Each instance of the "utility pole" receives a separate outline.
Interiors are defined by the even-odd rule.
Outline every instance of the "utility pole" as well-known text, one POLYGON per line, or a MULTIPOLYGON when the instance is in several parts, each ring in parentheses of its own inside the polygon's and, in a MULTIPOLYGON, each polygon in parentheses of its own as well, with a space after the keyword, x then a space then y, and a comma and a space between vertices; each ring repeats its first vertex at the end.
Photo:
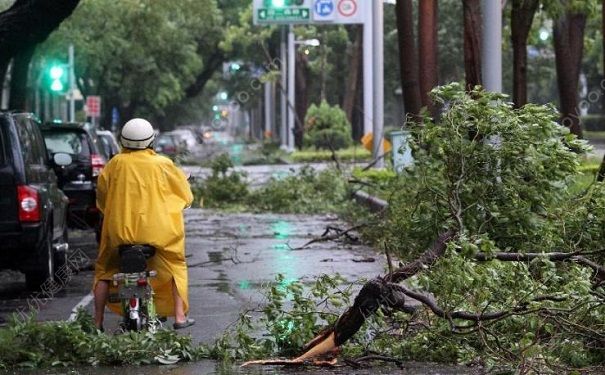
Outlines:
POLYGON ((494 92, 502 92, 502 8, 501 1, 497 0, 482 0, 483 23, 482 52, 482 61, 483 83, 486 90, 494 92))
POLYGON ((296 115, 295 108, 295 62, 296 54, 295 37, 292 24, 290 25, 288 35, 288 104, 287 102, 288 114, 287 134, 286 138, 288 151, 294 151, 294 131, 296 115))
POLYGON ((374 81, 373 68, 373 55, 374 51, 373 44, 373 27, 372 6, 369 13, 370 13, 365 19, 363 26, 363 98, 363 106, 364 110, 363 117, 363 135, 364 135, 373 131, 374 110, 373 105, 373 85, 374 81))
POLYGON ((383 18, 383 0, 378 1, 373 1, 373 47, 373 65, 374 73, 373 78, 374 82, 373 89, 374 104, 373 117, 373 159, 376 160, 375 168, 384 168, 383 147, 383 134, 384 112, 384 41, 383 18))

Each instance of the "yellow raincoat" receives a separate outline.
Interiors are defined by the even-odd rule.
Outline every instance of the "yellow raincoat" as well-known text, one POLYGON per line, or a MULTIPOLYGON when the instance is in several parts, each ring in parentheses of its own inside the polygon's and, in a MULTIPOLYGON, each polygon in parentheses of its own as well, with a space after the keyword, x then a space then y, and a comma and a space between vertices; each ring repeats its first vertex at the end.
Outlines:
MULTIPOLYGON (((172 293, 172 279, 174 278, 178 293, 184 299, 184 311, 188 313, 188 280, 185 253, 183 210, 192 203, 193 197, 185 174, 168 158, 158 155, 152 149, 138 150, 125 150, 112 158, 103 170, 98 179, 97 190, 97 205, 104 217, 98 256, 96 261, 94 287, 99 280, 112 280, 112 276, 119 271, 119 258, 117 249, 120 244, 148 244, 156 247, 156 254, 148 260, 148 270, 157 270, 157 276, 150 281, 155 293, 155 301, 157 313, 162 316, 174 316, 174 305, 172 293)), ((122 313, 118 304, 108 304, 111 309, 117 313, 122 313)), ((115 293, 112 286, 109 293, 115 293)))

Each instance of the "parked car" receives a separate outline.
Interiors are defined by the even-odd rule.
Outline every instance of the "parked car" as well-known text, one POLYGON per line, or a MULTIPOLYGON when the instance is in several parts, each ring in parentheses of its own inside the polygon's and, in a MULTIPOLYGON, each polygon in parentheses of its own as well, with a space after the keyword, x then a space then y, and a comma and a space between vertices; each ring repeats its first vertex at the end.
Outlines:
POLYGON ((170 132, 165 132, 167 133, 162 133, 157 136, 155 142, 155 151, 163 154, 170 157, 174 157, 185 150, 186 147, 184 141, 181 141, 181 137, 177 135, 170 132))
POLYGON ((168 132, 169 134, 175 135, 179 137, 180 142, 184 142, 188 150, 193 152, 199 146, 198 139, 195 133, 191 130, 186 128, 178 129, 168 132))
POLYGON ((115 137, 111 131, 103 130, 96 130, 96 134, 97 134, 105 151, 105 154, 108 160, 112 158, 112 157, 120 152, 120 147, 117 142, 115 137))
POLYGON ((69 199, 69 225, 82 229, 93 228, 98 228, 100 221, 100 214, 96 206, 96 189, 97 179, 106 162, 102 145, 95 132, 89 129, 85 124, 73 123, 45 123, 41 128, 49 154, 51 158, 58 153, 65 153, 71 155, 72 163, 68 165, 54 168, 59 181, 59 185, 69 199))
POLYGON ((50 278, 57 276, 56 271, 65 265, 67 246, 67 209, 68 199, 60 189, 53 167, 69 162, 69 155, 57 153, 54 159, 49 159, 43 138, 37 121, 32 114, 17 112, 0 112, 0 269, 14 269, 25 273, 27 286, 32 289, 38 288, 50 278))

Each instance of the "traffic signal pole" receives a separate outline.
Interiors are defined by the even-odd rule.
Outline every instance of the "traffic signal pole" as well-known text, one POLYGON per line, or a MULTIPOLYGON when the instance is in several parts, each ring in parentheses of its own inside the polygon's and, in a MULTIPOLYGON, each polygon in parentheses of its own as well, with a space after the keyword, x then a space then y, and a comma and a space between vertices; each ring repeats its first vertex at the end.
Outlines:
POLYGON ((296 115, 295 108, 295 67, 296 51, 294 31, 292 25, 289 25, 288 40, 288 108, 288 124, 286 137, 287 141, 288 150, 293 151, 295 146, 294 141, 294 131, 296 115))
MULTIPOLYGON (((281 116, 280 117, 280 143, 282 147, 287 147, 287 112, 288 114, 287 105, 287 56, 287 26, 283 25, 281 28, 280 63, 281 73, 281 84, 280 97, 281 101, 280 112, 281 116)), ((275 126, 276 130, 277 126, 275 126)))
POLYGON ((75 122, 75 91, 76 87, 75 83, 74 62, 74 46, 70 45, 68 49, 68 60, 69 88, 69 122, 75 122))

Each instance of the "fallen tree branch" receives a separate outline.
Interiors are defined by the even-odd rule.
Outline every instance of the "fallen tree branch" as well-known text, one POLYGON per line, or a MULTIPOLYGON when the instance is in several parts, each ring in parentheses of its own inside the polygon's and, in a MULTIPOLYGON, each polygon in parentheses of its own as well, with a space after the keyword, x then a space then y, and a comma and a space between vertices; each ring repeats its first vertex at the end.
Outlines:
POLYGON ((360 224, 355 226, 354 226, 345 230, 340 229, 335 227, 328 226, 322 236, 313 239, 301 246, 296 248, 292 248, 292 250, 301 250, 314 243, 332 241, 336 240, 344 236, 350 240, 355 242, 359 239, 352 237, 349 233, 358 229, 366 225, 364 224, 360 224), (327 234, 331 231, 337 232, 335 234, 329 235, 327 234))

